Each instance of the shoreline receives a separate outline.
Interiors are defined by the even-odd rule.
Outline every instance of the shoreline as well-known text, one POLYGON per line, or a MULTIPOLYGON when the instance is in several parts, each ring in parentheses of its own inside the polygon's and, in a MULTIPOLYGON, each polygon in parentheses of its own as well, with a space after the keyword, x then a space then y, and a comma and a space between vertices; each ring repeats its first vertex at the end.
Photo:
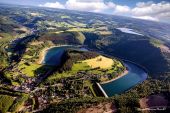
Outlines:
POLYGON ((49 48, 45 48, 43 49, 42 49, 39 55, 39 59, 38 59, 37 63, 41 65, 43 64, 43 61, 47 52, 48 49, 51 49, 49 48))
POLYGON ((118 79, 126 75, 126 73, 127 75, 129 71, 127 70, 126 70, 117 77, 107 81, 101 82, 100 83, 100 84, 104 84, 109 83, 118 79))
POLYGON ((43 62, 45 58, 45 56, 48 50, 55 47, 59 47, 66 46, 71 46, 69 45, 55 45, 57 46, 52 46, 43 48, 40 53, 39 55, 39 59, 37 61, 38 64, 43 65, 43 62))

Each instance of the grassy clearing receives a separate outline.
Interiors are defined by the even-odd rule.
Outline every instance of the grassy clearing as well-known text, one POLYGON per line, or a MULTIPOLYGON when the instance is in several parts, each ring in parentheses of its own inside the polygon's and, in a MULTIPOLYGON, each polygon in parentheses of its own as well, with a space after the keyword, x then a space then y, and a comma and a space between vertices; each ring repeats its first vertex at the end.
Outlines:
POLYGON ((72 69, 69 71, 61 73, 57 73, 47 78, 50 80, 54 79, 58 79, 72 76, 76 74, 77 72, 82 71, 88 70, 91 69, 86 63, 76 62, 78 63, 73 64, 72 69))
POLYGON ((70 28, 74 27, 74 26, 65 22, 57 22, 56 25, 58 27, 66 27, 70 28))
POLYGON ((150 43, 156 47, 159 47, 164 44, 162 41, 155 39, 150 39, 150 43))
POLYGON ((0 95, 0 113, 7 113, 8 110, 13 103, 14 102, 14 98, 12 96, 4 95, 0 95))
POLYGON ((111 68, 114 63, 114 61, 112 59, 105 57, 101 55, 95 58, 91 59, 89 59, 82 62, 84 62, 88 64, 91 68, 98 68, 98 67, 102 69, 104 69, 111 68))
POLYGON ((81 32, 71 32, 75 35, 76 39, 78 39, 81 44, 84 44, 85 38, 84 34, 81 32))
POLYGON ((18 64, 18 69, 25 75, 29 77, 34 77, 36 76, 35 71, 41 67, 43 66, 40 64, 38 64, 38 59, 40 55, 39 52, 43 47, 42 44, 45 44, 40 41, 39 43, 36 41, 34 41, 32 46, 32 43, 28 43, 31 45, 28 45, 28 47, 24 55, 23 55, 21 60, 18 64), (37 42, 37 46, 36 44, 37 42))
POLYGON ((0 36, 0 69, 3 68, 7 67, 9 65, 8 58, 8 54, 6 50, 6 48, 7 48, 10 41, 11 39, 12 41, 13 36, 11 34, 7 33, 2 33, 1 31, 0 36))
POLYGON ((33 46, 44 44, 44 42, 42 41, 34 41, 30 43, 29 44, 33 46))
POLYGON ((46 25, 56 27, 64 27, 69 28, 76 27, 68 23, 64 22, 48 21, 47 20, 45 21, 39 21, 38 24, 40 26, 45 26, 46 25))
POLYGON ((88 86, 90 89, 94 97, 96 97, 96 95, 95 91, 94 91, 92 86, 93 84, 88 80, 87 79, 84 83, 84 86, 88 86))
POLYGON ((19 64, 19 68, 22 72, 24 74, 30 77, 34 77, 36 75, 34 74, 35 70, 36 70, 41 67, 41 65, 34 63, 28 63, 20 62, 19 64))
POLYGON ((14 104, 10 107, 9 111, 12 112, 16 112, 20 110, 20 108, 22 108, 24 104, 25 101, 28 100, 29 95, 27 94, 23 94, 15 100, 15 103, 12 103, 14 104))
POLYGON ((86 64, 88 63, 78 62, 74 64, 73 64, 72 68, 72 72, 82 71, 90 69, 90 67, 86 64))
MULTIPOLYGON (((81 61, 77 61, 77 62, 73 64, 72 69, 70 71, 66 71, 61 73, 56 73, 52 75, 47 78, 47 81, 51 81, 52 80, 64 78, 76 75, 76 73, 81 72, 79 71, 84 71, 88 74, 87 75, 89 74, 89 76, 92 74, 101 75, 112 74, 114 76, 113 74, 119 73, 124 67, 123 66, 119 61, 105 57, 101 55, 97 56, 99 57, 94 58, 81 61)), ((101 76, 101 81, 105 81, 109 79, 104 77, 102 78, 101 76)))
POLYGON ((92 32, 96 30, 93 28, 72 28, 66 31, 73 31, 86 32, 92 32))
POLYGON ((12 38, 12 35, 8 33, 0 33, 0 34, 2 37, 3 38, 12 38))
POLYGON ((12 85, 15 86, 19 86, 21 85, 17 82, 12 81, 12 85))
POLYGON ((31 59, 33 57, 29 55, 24 55, 23 58, 26 59, 31 59))
POLYGON ((118 68, 120 67, 120 68, 124 66, 118 61, 105 57, 101 55, 95 58, 82 61, 79 61, 73 64, 72 69, 69 71, 61 73, 57 73, 49 77, 48 79, 57 79, 55 78, 59 79, 60 78, 72 76, 76 74, 77 72, 82 71, 86 71, 88 73, 98 74, 101 75, 105 73, 112 73, 116 71, 117 71, 118 68), (116 61, 116 66, 113 67, 113 66, 116 61), (103 70, 108 70, 105 72, 103 72, 103 70), (93 68, 98 68, 99 66, 99 69, 95 69, 93 68), (100 59, 100 58, 102 58, 101 62, 100 59))
POLYGON ((112 32, 110 31, 99 31, 99 34, 102 35, 112 35, 112 32))
POLYGON ((8 42, 14 38, 11 34, 7 33, 0 33, 0 38, 1 36, 0 41, 0 43, 4 43, 8 42))
POLYGON ((61 15, 61 18, 64 19, 70 19, 72 17, 65 15, 61 15))
POLYGON ((72 25, 79 27, 86 27, 86 24, 75 21, 71 23, 74 24, 72 25))
POLYGON ((53 33, 59 34, 65 32, 63 31, 57 31, 53 33))

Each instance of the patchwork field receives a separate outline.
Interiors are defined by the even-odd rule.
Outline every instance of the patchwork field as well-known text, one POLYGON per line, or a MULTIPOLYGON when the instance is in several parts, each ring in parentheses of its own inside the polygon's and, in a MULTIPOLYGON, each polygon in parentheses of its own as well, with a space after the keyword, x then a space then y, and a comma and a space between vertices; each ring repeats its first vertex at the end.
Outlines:
POLYGON ((94 74, 99 75, 101 76, 100 80, 102 81, 106 81, 111 79, 111 78, 115 77, 124 70, 124 67, 121 62, 114 59, 109 58, 101 55, 98 56, 94 58, 78 61, 73 64, 71 70, 67 71, 63 71, 62 73, 56 73, 47 78, 48 80, 49 81, 57 79, 65 78, 68 77, 73 76, 79 72, 84 71, 88 74, 89 74, 89 76, 94 74), (109 74, 111 75, 109 79, 108 76, 104 76, 106 75, 109 74))
POLYGON ((95 58, 91 59, 90 59, 83 61, 83 62, 87 63, 90 67, 95 68, 99 68, 97 67, 104 69, 111 68, 114 63, 115 62, 111 59, 103 56, 101 55, 95 58))

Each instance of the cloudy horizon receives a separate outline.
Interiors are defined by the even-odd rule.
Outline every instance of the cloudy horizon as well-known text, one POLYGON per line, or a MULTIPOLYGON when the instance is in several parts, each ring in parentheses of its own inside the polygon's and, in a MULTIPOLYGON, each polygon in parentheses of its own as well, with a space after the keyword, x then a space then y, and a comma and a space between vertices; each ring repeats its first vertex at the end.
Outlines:
MULTIPOLYGON (((30 1, 26 3, 26 0, 18 0, 16 0, 13 2, 12 3, 22 5, 30 5, 42 7, 55 8, 73 10, 84 11, 100 13, 107 14, 124 16, 141 19, 154 21, 158 21, 170 23, 169 21, 170 19, 170 2, 167 1, 169 0, 164 1, 158 0, 153 1, 141 0, 136 0, 129 2, 128 3, 128 0, 121 1, 123 0, 92 0, 48 0, 30 0, 30 1)), ((2 0, 1 3, 11 3, 9 0, 2 0)))

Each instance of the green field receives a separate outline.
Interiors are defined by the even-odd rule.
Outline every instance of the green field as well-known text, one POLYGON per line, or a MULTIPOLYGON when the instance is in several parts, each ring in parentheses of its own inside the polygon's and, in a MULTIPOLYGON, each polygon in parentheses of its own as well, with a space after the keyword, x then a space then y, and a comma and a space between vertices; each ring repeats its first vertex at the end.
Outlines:
POLYGON ((35 72, 34 74, 35 70, 36 70, 41 67, 41 65, 34 63, 28 63, 27 66, 24 62, 20 62, 19 64, 19 68, 22 72, 24 74, 30 77, 35 77, 35 72))
POLYGON ((70 22, 75 26, 80 27, 86 27, 86 24, 75 21, 74 22, 70 22))
POLYGON ((29 95, 27 94, 21 94, 13 92, 8 92, 7 90, 6 94, 7 92, 12 94, 9 94, 13 96, 11 96, 7 95, 4 95, 0 94, 0 113, 7 113, 9 111, 14 113, 20 109, 22 107, 23 107, 24 102, 28 99, 29 95), (18 96, 15 96, 13 95, 17 95, 18 96))
POLYGON ((73 31, 86 32, 92 32, 96 30, 93 28, 72 28, 66 31, 73 31))
POLYGON ((81 32, 70 32, 73 33, 75 35, 76 39, 78 39, 81 44, 84 44, 85 39, 86 39, 83 33, 81 32))
POLYGON ((13 37, 10 33, 0 33, 0 38, 1 36, 0 41, 0 69, 8 66, 9 65, 8 62, 8 52, 6 51, 6 47, 7 48, 10 41, 11 39, 12 41, 13 37))
POLYGON ((6 95, 0 95, 0 113, 6 113, 10 107, 13 103, 15 99, 14 98, 14 97, 6 95))
POLYGON ((92 86, 93 84, 88 80, 87 79, 84 83, 84 86, 88 86, 90 89, 94 97, 96 97, 96 95, 95 91, 94 91, 92 86))
POLYGON ((70 16, 65 15, 61 15, 61 18, 64 19, 70 19, 70 16))
POLYGON ((159 47, 164 44, 162 41, 155 39, 150 39, 150 43, 156 47, 159 47))
POLYGON ((74 63, 71 70, 69 71, 64 72, 60 73, 56 73, 52 75, 49 77, 48 78, 49 80, 58 79, 66 77, 74 76, 77 72, 82 71, 84 71, 90 69, 90 68, 86 63, 76 62, 78 63, 74 63))
POLYGON ((6 41, 7 41, 13 38, 13 36, 11 34, 7 33, 0 33, 0 36, 3 38, 0 38, 1 42, 6 41))
MULTIPOLYGON (((112 66, 107 68, 102 68, 98 67, 92 68, 91 65, 90 67, 86 61, 88 60, 84 60, 82 61, 77 61, 77 62, 73 64, 72 69, 69 71, 65 71, 61 73, 56 73, 47 78, 49 81, 51 80, 64 78, 67 77, 73 76, 79 72, 81 71, 85 71, 86 73, 90 75, 90 74, 94 74, 101 75, 101 76, 105 74, 114 74, 122 72, 120 71, 123 70, 124 66, 121 64, 122 63, 116 60, 113 60, 114 62, 112 66)), ((89 60, 91 60, 90 58, 89 60)), ((94 60, 93 58, 92 60, 94 60)), ((103 80, 102 78, 101 80, 103 80)))

